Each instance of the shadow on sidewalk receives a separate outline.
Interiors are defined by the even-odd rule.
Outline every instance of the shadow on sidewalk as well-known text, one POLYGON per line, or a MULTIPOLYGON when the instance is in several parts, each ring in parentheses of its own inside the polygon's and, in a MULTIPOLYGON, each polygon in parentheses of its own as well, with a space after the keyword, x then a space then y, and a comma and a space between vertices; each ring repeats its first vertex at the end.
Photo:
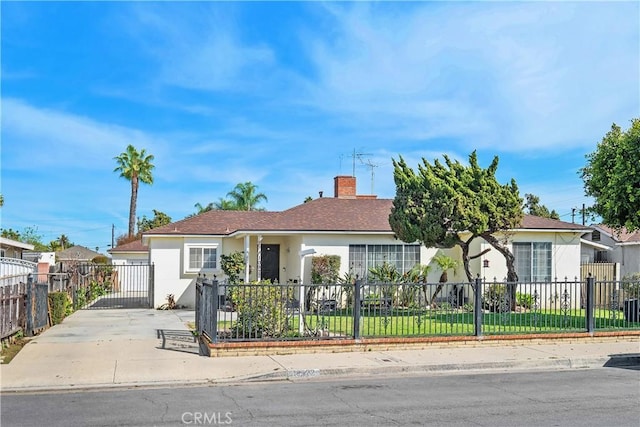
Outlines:
POLYGON ((197 338, 191 331, 181 330, 157 329, 157 338, 162 339, 162 343, 160 349, 190 353, 198 355, 199 353, 199 346, 197 342, 197 338))
POLYGON ((613 354, 609 355, 610 359, 604 364, 604 367, 612 367, 633 370, 640 370, 640 353, 628 353, 624 354, 613 354))

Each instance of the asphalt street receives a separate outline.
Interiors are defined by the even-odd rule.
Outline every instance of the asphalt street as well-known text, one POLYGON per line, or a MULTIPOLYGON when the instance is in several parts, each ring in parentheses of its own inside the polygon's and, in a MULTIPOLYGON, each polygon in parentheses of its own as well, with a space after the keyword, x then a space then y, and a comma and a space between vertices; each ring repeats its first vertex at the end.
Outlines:
POLYGON ((291 381, 241 383, 202 387, 181 387, 20 394, 2 396, 2 426, 162 426, 185 425, 292 426, 389 426, 416 425, 487 426, 639 426, 640 422, 640 371, 637 366, 588 369, 443 375, 425 375, 383 376, 326 380, 318 379, 291 381))

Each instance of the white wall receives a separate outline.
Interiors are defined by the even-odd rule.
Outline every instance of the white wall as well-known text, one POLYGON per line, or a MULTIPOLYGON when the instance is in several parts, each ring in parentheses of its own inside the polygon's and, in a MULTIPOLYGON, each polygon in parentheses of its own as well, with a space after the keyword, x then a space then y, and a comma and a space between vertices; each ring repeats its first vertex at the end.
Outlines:
POLYGON ((149 252, 118 252, 113 254, 112 255, 112 265, 137 265, 149 262, 149 252))
POLYGON ((619 259, 617 262, 619 262, 621 266, 621 277, 632 274, 640 272, 640 244, 638 245, 622 245, 616 246, 614 252, 618 255, 619 259))
MULTIPOLYGON (((552 280, 556 278, 559 280, 580 278, 581 253, 580 234, 574 233, 535 231, 520 231, 509 236, 507 247, 513 252, 512 242, 550 242, 552 246, 552 280)), ((473 255, 491 247, 489 252, 478 259, 475 268, 472 272, 476 274, 477 270, 482 269, 481 276, 489 280, 505 280, 507 273, 506 262, 504 257, 483 239, 480 239, 469 255, 473 255), (485 259, 489 261, 489 268, 481 267, 485 259)))
POLYGON ((149 239, 150 261, 154 266, 154 306, 157 307, 166 302, 166 298, 168 294, 173 294, 177 304, 186 306, 192 308, 195 302, 195 276, 184 276, 182 273, 182 251, 184 239, 182 237, 170 238, 161 237, 149 239))

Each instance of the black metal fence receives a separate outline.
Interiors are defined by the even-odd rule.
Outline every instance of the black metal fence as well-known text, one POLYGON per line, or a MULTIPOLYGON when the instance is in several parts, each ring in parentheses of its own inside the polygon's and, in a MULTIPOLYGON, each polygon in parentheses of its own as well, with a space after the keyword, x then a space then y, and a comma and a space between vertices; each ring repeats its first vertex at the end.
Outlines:
POLYGON ((509 283, 477 279, 472 283, 368 283, 308 285, 290 284, 220 284, 200 277, 197 281, 196 304, 196 329, 211 342, 354 338, 442 336, 472 336, 510 334, 534 334, 634 329, 640 329, 639 306, 640 283, 599 282, 594 279, 532 283, 509 283))
POLYGON ((64 272, 49 273, 49 284, 52 289, 68 292, 71 296, 74 309, 106 309, 129 308, 153 308, 153 286, 154 270, 153 265, 146 264, 124 265, 77 264, 66 267, 64 272))

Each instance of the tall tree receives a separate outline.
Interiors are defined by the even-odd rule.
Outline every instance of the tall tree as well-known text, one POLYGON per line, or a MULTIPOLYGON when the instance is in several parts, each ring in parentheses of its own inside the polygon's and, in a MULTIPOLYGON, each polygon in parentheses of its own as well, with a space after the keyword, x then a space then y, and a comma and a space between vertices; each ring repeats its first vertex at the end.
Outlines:
POLYGON ((170 224, 172 221, 171 217, 164 213, 160 211, 154 209, 153 212, 154 216, 150 219, 143 215, 143 218, 139 221, 138 226, 138 234, 145 232, 154 228, 160 227, 164 225, 170 224))
POLYGON ((227 194, 235 203, 238 210, 245 210, 249 211, 254 210, 264 210, 264 208, 258 208, 257 205, 262 201, 267 201, 266 195, 262 193, 257 193, 257 186, 250 182, 246 182, 237 184, 234 189, 227 194))
POLYGON ((0 235, 5 238, 16 241, 22 241, 22 238, 19 231, 10 228, 8 229, 2 229, 0 235))
POLYGON ((194 206, 197 210, 198 211, 194 214, 197 215, 210 211, 214 209, 214 203, 211 202, 204 206, 198 202, 194 206))
POLYGON ((64 250, 66 248, 70 247, 70 243, 69 238, 65 235, 63 234, 59 236, 60 237, 56 240, 58 241, 61 248, 61 250, 64 250))
POLYGON ((214 205, 214 209, 217 210, 240 210, 235 202, 235 201, 222 198, 219 198, 219 201, 215 202, 214 205))
POLYGON ((495 176, 499 160, 496 155, 488 169, 484 169, 479 166, 475 150, 469 157, 469 166, 465 166, 444 155, 445 165, 436 160, 433 164, 424 159, 418 167, 418 174, 411 169, 401 157, 399 161, 393 160, 396 194, 389 220, 391 226, 397 237, 406 242, 420 242, 429 247, 449 248, 457 245, 461 247, 463 264, 468 280, 473 280, 468 261, 483 254, 469 255, 471 241, 480 236, 505 257, 508 274, 507 279, 511 282, 517 281, 513 255, 501 237, 507 231, 520 225, 522 220, 522 203, 517 186, 514 180, 505 185, 499 184, 495 176))
POLYGON ((145 148, 138 151, 132 145, 128 145, 125 152, 114 158, 118 165, 113 172, 120 172, 120 176, 131 182, 131 194, 129 216, 129 221, 128 234, 131 238, 134 234, 135 218, 139 183, 142 182, 148 184, 153 184, 153 178, 152 171, 154 167, 152 163, 154 156, 146 153, 145 148))
POLYGON ((585 187, 585 195, 594 197, 595 203, 590 209, 601 217, 604 223, 616 229, 624 227, 631 231, 640 229, 640 118, 633 118, 629 129, 624 131, 614 123, 609 131, 598 145, 595 151, 587 155, 587 164, 580 171, 585 187))
POLYGON ((0 194, 0 207, 3 207, 4 203, 4 198, 2 194, 0 194))
POLYGON ((540 198, 534 194, 527 193, 525 196, 525 200, 524 207, 529 214, 531 215, 559 220, 560 218, 559 214, 554 210, 550 211, 545 205, 540 205, 540 198))

